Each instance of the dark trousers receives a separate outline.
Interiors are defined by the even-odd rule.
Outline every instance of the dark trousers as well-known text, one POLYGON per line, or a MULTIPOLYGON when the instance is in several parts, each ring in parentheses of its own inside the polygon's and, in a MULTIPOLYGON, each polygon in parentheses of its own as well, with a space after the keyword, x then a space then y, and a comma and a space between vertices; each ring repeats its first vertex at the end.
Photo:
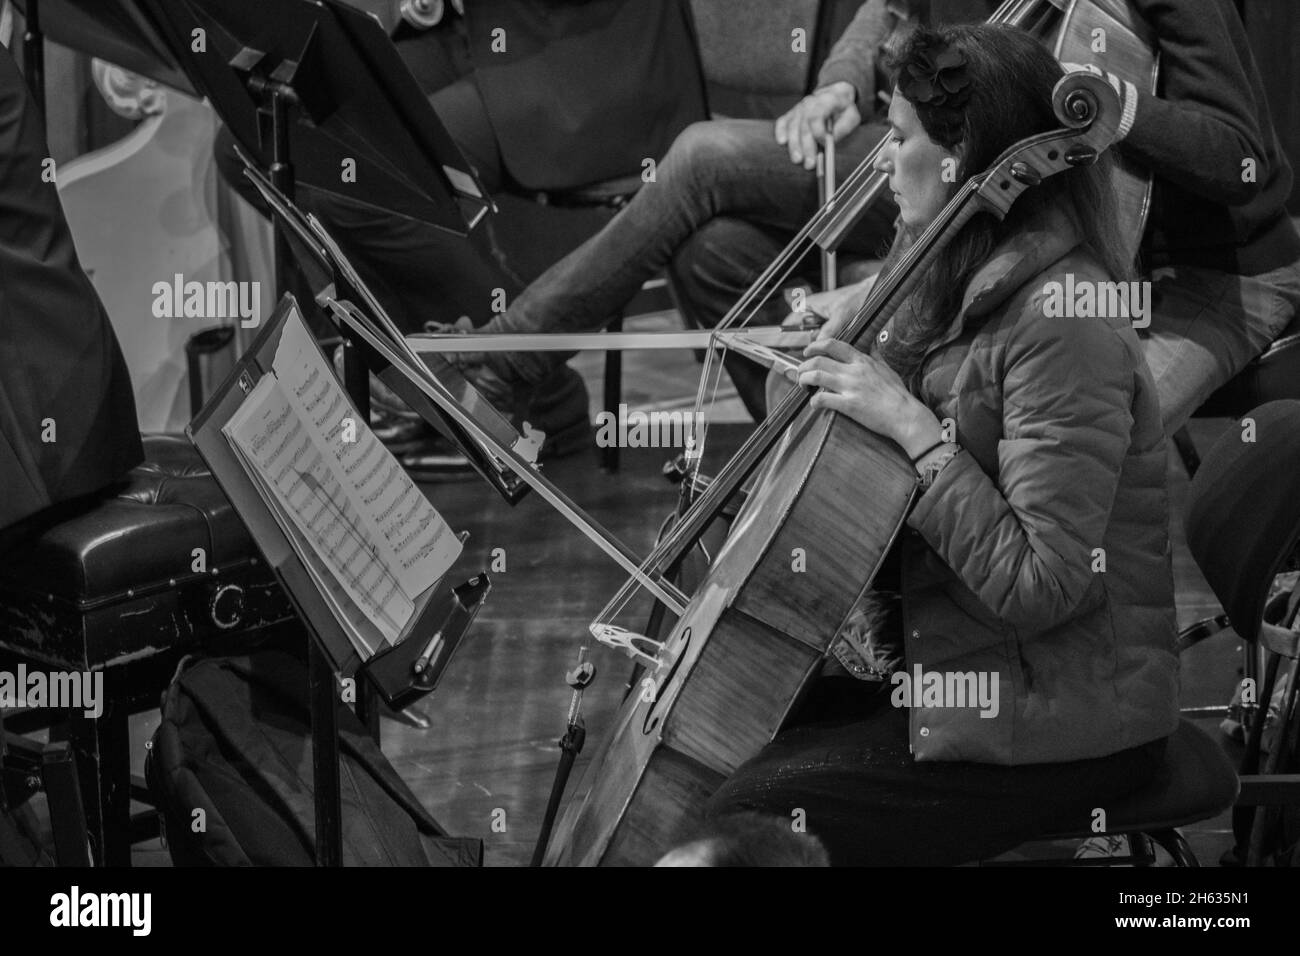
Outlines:
MULTIPOLYGON (((492 317, 498 288, 511 300, 524 284, 505 263, 492 239, 490 218, 466 238, 454 235, 427 224, 386 213, 357 201, 299 186, 297 204, 318 216, 396 323, 405 332, 421 332, 427 322, 451 323, 466 315, 477 325, 492 317)), ((503 186, 503 171, 496 139, 472 78, 462 78, 430 95, 431 105, 491 194, 503 186)), ((265 211, 259 195, 245 179, 228 131, 222 128, 214 151, 223 178, 256 208, 265 211)))
MULTIPOLYGON (((712 329, 819 206, 816 175, 792 163, 785 148, 775 143, 772 121, 729 120, 694 123, 681 133, 657 167, 654 181, 643 186, 634 199, 597 234, 550 268, 487 325, 489 331, 506 333, 591 331, 598 328, 637 294, 643 282, 669 266, 681 307, 693 324, 712 329)), ((892 234, 896 207, 890 202, 878 202, 846 240, 845 251, 870 256, 883 254, 892 234)), ((883 126, 866 124, 836 146, 837 180, 842 183, 883 136, 883 126)), ((515 378, 530 385, 541 381, 567 358, 561 352, 506 353, 515 378)), ((742 394, 757 381, 755 402, 761 409, 763 376, 736 380, 742 394)), ((779 304, 773 322, 784 316, 779 304)))
POLYGON ((793 725, 742 767, 720 789, 705 811, 711 817, 748 809, 795 820, 802 814, 807 830, 823 841, 834 865, 906 866, 953 865, 987 859, 1048 833, 1090 828, 1094 811, 1152 781, 1162 764, 1164 739, 1101 758, 1061 763, 1011 766, 965 762, 915 762, 908 748, 908 710, 891 706, 888 683, 875 690, 851 677, 823 678, 793 725))

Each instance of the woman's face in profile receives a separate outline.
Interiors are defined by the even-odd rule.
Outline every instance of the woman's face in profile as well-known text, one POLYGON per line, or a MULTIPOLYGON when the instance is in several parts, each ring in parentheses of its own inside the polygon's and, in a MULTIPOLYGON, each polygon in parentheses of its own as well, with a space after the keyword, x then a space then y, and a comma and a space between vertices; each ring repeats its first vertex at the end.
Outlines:
POLYGON ((922 125, 911 103, 895 88, 889 111, 890 132, 885 147, 874 164, 875 169, 888 175, 889 185, 905 226, 914 229, 924 229, 934 220, 948 200, 959 162, 957 155, 932 141, 922 125))

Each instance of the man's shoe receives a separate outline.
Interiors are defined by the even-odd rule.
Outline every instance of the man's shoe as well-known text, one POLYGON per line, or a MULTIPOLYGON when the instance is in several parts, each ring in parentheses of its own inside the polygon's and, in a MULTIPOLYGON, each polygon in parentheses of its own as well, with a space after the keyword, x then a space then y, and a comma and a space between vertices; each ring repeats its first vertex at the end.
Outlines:
POLYGON ((546 438, 539 453, 539 460, 551 460, 568 456, 594 446, 593 432, 589 415, 589 397, 585 383, 580 374, 566 364, 562 366, 537 388, 527 411, 528 419, 533 426, 545 433, 546 438))
MULTIPOLYGON (((588 393, 581 375, 567 365, 562 366, 534 390, 513 378, 512 371, 498 353, 486 353, 485 362, 461 368, 465 378, 522 432, 524 421, 547 435, 537 457, 539 461, 566 457, 593 445, 593 435, 588 412, 588 393)), ((413 471, 440 475, 448 470, 464 470, 470 466, 462 454, 429 427, 400 397, 373 374, 369 376, 372 427, 379 438, 413 471), (449 455, 459 456, 460 465, 440 463, 449 455), (420 446, 426 442, 436 443, 428 449, 420 446)), ((343 378, 343 352, 341 347, 335 351, 334 362, 339 378, 343 378)))
POLYGON ((588 393, 581 375, 567 365, 563 366, 533 390, 531 401, 524 398, 525 387, 506 378, 494 365, 486 362, 463 370, 466 378, 503 414, 509 417, 516 428, 522 432, 525 422, 546 435, 538 455, 538 461, 553 460, 571 455, 594 445, 592 427, 590 422, 588 393))
POLYGON ((472 467, 467 457, 455 445, 434 432, 422 445, 397 457, 399 462, 415 482, 432 482, 464 477, 472 472, 472 467))
POLYGON ((372 430, 378 439, 395 455, 399 455, 416 450, 423 446, 433 433, 427 423, 412 414, 401 415, 372 410, 370 422, 372 430))
MULTIPOLYGON (((378 378, 371 373, 369 380, 371 412, 370 421, 372 431, 406 469, 415 481, 433 481, 449 477, 461 477, 471 471, 469 460, 455 445, 436 431, 378 378)), ((334 353, 333 360, 339 379, 343 379, 343 350, 341 346, 334 353)))

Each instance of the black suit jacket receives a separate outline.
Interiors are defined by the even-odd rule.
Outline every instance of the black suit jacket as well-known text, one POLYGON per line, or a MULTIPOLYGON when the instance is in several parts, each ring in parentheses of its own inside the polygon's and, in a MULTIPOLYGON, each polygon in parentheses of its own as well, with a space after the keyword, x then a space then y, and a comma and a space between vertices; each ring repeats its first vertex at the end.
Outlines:
POLYGON ((465 13, 467 52, 450 39, 456 32, 449 3, 441 25, 425 33, 405 23, 400 14, 401 0, 339 0, 375 15, 393 35, 409 68, 429 93, 467 73, 478 87, 506 169, 523 188, 539 190, 567 189, 642 171, 643 159, 661 157, 686 124, 707 118, 704 85, 687 0, 466 0, 465 13))
POLYGON ((477 82, 509 173, 524 187, 539 190, 568 188, 641 171, 644 158, 660 158, 686 124, 706 118, 704 87, 685 0, 474 0, 465 4, 470 52, 477 82), (494 39, 504 36, 505 51, 494 51, 494 39))
POLYGON ((0 48, 0 530, 53 505, 98 491, 116 480, 143 458, 132 391, 125 364, 106 313, 78 261, 54 182, 43 181, 47 149, 42 119, 9 52, 0 48))

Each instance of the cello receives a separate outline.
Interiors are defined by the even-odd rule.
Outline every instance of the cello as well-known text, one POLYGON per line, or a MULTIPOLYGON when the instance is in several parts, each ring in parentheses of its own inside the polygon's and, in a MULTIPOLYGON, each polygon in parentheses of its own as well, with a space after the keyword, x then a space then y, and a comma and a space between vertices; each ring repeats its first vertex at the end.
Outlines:
MULTIPOLYGON (((608 624, 593 624, 598 638, 647 661, 646 692, 628 695, 602 751, 588 768, 586 794, 570 803, 545 861, 551 865, 647 865, 672 846, 693 821, 695 812, 728 776, 777 734, 821 665, 832 640, 875 575, 904 522, 918 486, 915 471, 897 446, 844 416, 806 408, 814 389, 802 388, 788 394, 713 481, 642 568, 655 573, 681 559, 722 504, 733 496, 775 442, 783 442, 741 508, 726 542, 665 641, 650 654, 644 640, 608 624), (813 573, 791 574, 791 554, 801 548, 813 573), (870 501, 855 500, 846 490, 870 488, 870 501)), ((909 295, 946 244, 978 212, 1004 217, 1018 196, 1044 178, 1094 161, 1113 141, 1121 119, 1118 98, 1107 82, 1088 72, 1063 77, 1053 90, 1053 107, 1062 129, 1032 137, 1008 149, 988 170, 969 179, 894 268, 878 279, 866 303, 837 336, 850 344, 871 340, 909 295)))

